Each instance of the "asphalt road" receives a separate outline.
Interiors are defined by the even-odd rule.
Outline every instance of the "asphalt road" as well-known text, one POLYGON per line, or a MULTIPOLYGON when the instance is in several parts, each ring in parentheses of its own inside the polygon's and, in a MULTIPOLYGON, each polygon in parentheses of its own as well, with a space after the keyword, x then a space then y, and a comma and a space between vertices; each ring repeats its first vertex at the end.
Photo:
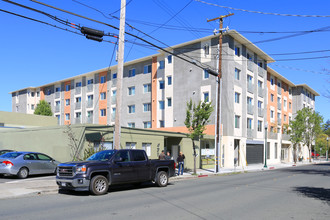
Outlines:
POLYGON ((34 196, 22 198, 0 200, 0 219, 129 219, 241 219, 330 219, 330 163, 324 164, 295 167, 283 169, 233 175, 199 178, 174 182, 165 188, 161 188, 146 184, 139 187, 129 185, 118 187, 112 187, 107 195, 101 196, 91 196, 87 193, 75 192, 62 192, 58 194, 34 196))
POLYGON ((55 175, 50 175, 46 174, 44 175, 34 175, 30 176, 26 179, 20 179, 16 176, 6 176, 4 175, 0 176, 0 184, 2 183, 6 183, 16 181, 21 181, 37 179, 44 178, 55 179, 55 175))

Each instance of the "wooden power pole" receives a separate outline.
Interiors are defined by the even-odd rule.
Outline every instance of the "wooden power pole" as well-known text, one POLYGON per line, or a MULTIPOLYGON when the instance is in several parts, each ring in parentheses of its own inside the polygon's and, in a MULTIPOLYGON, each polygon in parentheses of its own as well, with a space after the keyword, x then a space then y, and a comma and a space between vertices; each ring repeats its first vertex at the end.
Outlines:
POLYGON ((124 65, 124 48, 125 28, 125 24, 126 4, 126 0, 121 0, 120 22, 119 32, 118 47, 118 60, 117 69, 116 100, 116 104, 115 121, 114 142, 114 148, 116 149, 120 149, 120 144, 121 122, 121 115, 122 89, 122 84, 124 65))
POLYGON ((220 148, 221 144, 220 139, 220 128, 221 122, 220 124, 221 117, 220 119, 221 113, 221 88, 222 68, 222 46, 223 26, 223 18, 225 18, 234 15, 234 13, 233 13, 226 15, 222 15, 219 17, 213 19, 207 20, 207 22, 216 21, 214 20, 219 20, 219 34, 220 32, 219 39, 219 47, 218 68, 218 76, 217 85, 218 89, 217 98, 217 119, 216 130, 216 153, 215 164, 216 162, 215 169, 216 167, 215 172, 217 173, 219 172, 221 163, 222 157, 220 153, 220 148))

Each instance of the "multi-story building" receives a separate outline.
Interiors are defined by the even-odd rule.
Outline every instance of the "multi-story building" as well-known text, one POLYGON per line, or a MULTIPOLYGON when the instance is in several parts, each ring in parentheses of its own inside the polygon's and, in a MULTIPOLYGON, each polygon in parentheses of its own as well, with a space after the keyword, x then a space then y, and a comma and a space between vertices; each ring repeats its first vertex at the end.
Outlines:
MULTIPOLYGON (((146 128, 180 132, 187 132, 184 123, 186 115, 186 103, 191 99, 195 102, 207 100, 212 102, 216 107, 217 93, 217 83, 216 78, 205 71, 206 68, 217 69, 218 43, 218 36, 209 36, 167 48, 168 53, 161 51, 157 54, 125 63, 122 87, 121 126, 127 127, 146 128), (188 59, 191 63, 182 60, 178 56, 188 59)), ((267 73, 267 63, 275 61, 273 59, 236 31, 232 30, 226 33, 223 38, 223 46, 221 92, 221 144, 220 151, 222 155, 221 166, 230 167, 263 162, 264 149, 265 125, 267 121, 274 131, 281 127, 292 114, 288 105, 293 106, 293 100, 289 93, 289 88, 295 85, 273 71, 272 75, 280 81, 282 95, 278 96, 277 83, 274 91, 268 81, 271 77, 271 73, 267 73), (274 94, 275 104, 269 105, 270 92, 274 94), (274 120, 268 116, 269 109, 274 109, 274 120), (282 99, 277 102, 277 96, 282 99), (281 104, 281 111, 277 109, 281 104)), ((114 125, 116 110, 116 98, 117 66, 113 66, 37 87, 32 87, 12 92, 12 107, 14 112, 31 113, 39 100, 46 100, 50 105, 60 125, 83 123, 114 125)), ((199 150, 200 159, 202 166, 205 159, 213 161, 214 157, 214 139, 216 119, 214 111, 207 126, 206 135, 200 143, 199 150)), ((175 145, 166 147, 175 154, 179 151, 180 146, 175 145)), ((280 144, 278 150, 276 158, 280 158, 280 144)), ((318 94, 313 91, 311 94, 318 94)))

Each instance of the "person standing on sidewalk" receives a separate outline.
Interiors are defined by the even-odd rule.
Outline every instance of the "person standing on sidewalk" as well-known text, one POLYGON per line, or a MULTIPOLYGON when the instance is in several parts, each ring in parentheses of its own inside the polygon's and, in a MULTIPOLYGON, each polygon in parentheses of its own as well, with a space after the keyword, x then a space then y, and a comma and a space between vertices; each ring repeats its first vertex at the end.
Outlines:
POLYGON ((184 165, 184 161, 185 157, 183 153, 181 152, 180 151, 178 158, 177 156, 178 168, 178 175, 180 175, 180 171, 181 171, 181 175, 183 175, 184 165))
POLYGON ((159 160, 165 160, 165 154, 163 149, 160 155, 159 153, 159 160))
POLYGON ((173 156, 172 158, 169 151, 167 151, 167 155, 165 157, 166 160, 173 160, 173 156))

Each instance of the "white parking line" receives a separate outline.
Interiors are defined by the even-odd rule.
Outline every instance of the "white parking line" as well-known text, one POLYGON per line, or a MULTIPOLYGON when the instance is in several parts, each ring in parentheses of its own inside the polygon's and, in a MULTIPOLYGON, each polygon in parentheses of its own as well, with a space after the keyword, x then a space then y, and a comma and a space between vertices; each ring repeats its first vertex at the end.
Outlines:
POLYGON ((34 182, 44 179, 54 178, 55 181, 55 177, 51 177, 47 176, 45 177, 39 177, 31 179, 26 179, 16 180, 8 182, 4 182, 10 184, 14 183, 25 182, 29 181, 27 182, 34 182))

